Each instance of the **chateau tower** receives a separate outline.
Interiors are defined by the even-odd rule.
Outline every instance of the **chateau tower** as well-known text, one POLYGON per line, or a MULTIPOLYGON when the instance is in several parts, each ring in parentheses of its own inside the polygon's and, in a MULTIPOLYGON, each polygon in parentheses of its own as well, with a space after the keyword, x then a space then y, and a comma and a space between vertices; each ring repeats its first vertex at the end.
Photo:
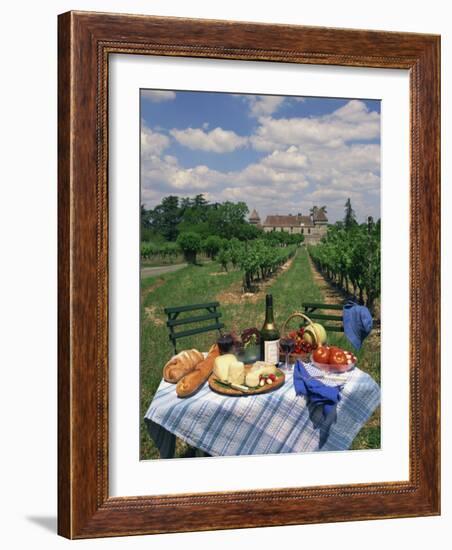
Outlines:
POLYGON ((249 217, 249 223, 253 225, 260 225, 261 222, 260 217, 256 209, 253 209, 250 216, 249 217))

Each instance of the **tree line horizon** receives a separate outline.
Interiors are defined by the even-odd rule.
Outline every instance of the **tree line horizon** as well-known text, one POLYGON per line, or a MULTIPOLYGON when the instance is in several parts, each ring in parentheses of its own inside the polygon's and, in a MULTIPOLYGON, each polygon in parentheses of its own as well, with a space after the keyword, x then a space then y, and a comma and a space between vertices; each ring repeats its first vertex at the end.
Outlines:
MULTIPOLYGON (((153 208, 147 209, 142 203, 140 212, 141 226, 141 241, 165 242, 176 242, 179 235, 183 233, 196 233, 204 239, 212 235, 227 239, 236 238, 242 241, 246 241, 264 237, 263 229, 252 224, 247 220, 250 210, 244 201, 209 202, 202 193, 192 197, 180 197, 173 195, 165 196, 158 205, 153 208)), ((348 198, 344 206, 345 211, 343 220, 330 225, 344 225, 347 229, 358 223, 350 198, 348 198)), ((310 210, 311 216, 316 210, 327 213, 327 205, 319 206, 313 206, 310 210)))

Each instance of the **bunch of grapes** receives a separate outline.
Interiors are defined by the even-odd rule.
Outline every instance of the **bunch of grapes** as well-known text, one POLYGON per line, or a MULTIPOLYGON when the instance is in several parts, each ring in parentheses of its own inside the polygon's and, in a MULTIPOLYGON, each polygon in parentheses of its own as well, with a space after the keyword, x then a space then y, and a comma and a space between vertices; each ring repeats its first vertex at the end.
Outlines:
POLYGON ((257 328, 253 327, 252 328, 248 328, 242 331, 241 336, 241 341, 245 348, 249 345, 253 345, 261 343, 260 342, 260 332, 257 328))
POLYGON ((289 337, 295 340, 295 344, 294 353, 299 354, 309 354, 313 350, 313 346, 305 341, 303 338, 304 332, 304 328, 301 327, 297 330, 292 331, 289 333, 289 337))

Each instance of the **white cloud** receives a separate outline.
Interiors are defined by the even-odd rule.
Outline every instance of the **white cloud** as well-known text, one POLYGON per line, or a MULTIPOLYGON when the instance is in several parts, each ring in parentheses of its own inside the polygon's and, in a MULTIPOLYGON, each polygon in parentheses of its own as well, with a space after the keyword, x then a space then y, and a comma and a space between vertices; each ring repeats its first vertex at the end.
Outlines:
POLYGON ((379 117, 378 113, 374 112, 369 112, 367 108, 365 103, 359 100, 350 100, 349 102, 332 113, 329 117, 340 119, 348 123, 360 123, 366 120, 369 116, 374 119, 378 119, 379 117))
POLYGON ((283 106, 305 101, 305 97, 285 96, 259 95, 237 94, 231 94, 234 96, 247 103, 249 107, 249 116, 257 118, 264 116, 269 116, 276 112, 283 106))
POLYGON ((263 162, 257 162, 249 165, 241 171, 233 172, 228 172, 231 185, 238 186, 246 185, 252 183, 256 184, 255 192, 258 193, 265 187, 265 194, 270 186, 275 186, 281 190, 285 186, 290 185, 294 185, 300 188, 306 187, 308 184, 303 174, 297 171, 276 169, 267 165, 263 162))
POLYGON ((164 149, 165 149, 169 146, 170 142, 169 138, 165 135, 158 132, 155 132, 144 124, 142 122, 141 135, 141 154, 145 157, 153 155, 160 155, 164 149))
MULTIPOLYGON (((363 212, 362 216, 370 214, 378 217, 379 182, 379 166, 375 162, 375 158, 371 157, 368 165, 364 165, 362 152, 356 145, 339 148, 331 155, 319 148, 302 154, 296 147, 282 152, 274 152, 240 170, 220 171, 201 165, 188 168, 181 166, 176 157, 169 155, 150 155, 142 157, 142 185, 144 189, 158 189, 161 197, 171 193, 189 195, 201 192, 208 192, 212 200, 245 200, 250 207, 259 206, 261 215, 278 212, 306 212, 315 204, 327 204, 332 219, 342 218, 344 201, 350 196, 357 212, 363 212)), ((157 202, 154 197, 143 195, 146 204, 151 205, 157 202)))
POLYGON ((259 204, 263 206, 266 205, 272 205, 273 209, 277 208, 276 204, 280 207, 284 207, 284 203, 281 203, 281 201, 287 200, 286 208, 290 208, 290 203, 293 196, 293 190, 289 187, 285 187, 282 189, 275 187, 266 188, 264 196, 256 193, 256 187, 252 186, 243 186, 239 187, 226 187, 220 191, 218 196, 221 201, 231 200, 234 201, 245 201, 249 206, 259 204))
POLYGON ((199 190, 208 189, 211 183, 215 181, 216 172, 211 170, 206 165, 199 165, 193 168, 183 169, 176 169, 171 173, 169 182, 173 189, 186 190, 184 189, 199 190))
POLYGON ((176 157, 170 155, 166 155, 162 157, 158 155, 150 155, 146 156, 142 155, 141 160, 141 166, 142 188, 149 189, 160 189, 160 196, 164 196, 169 193, 178 192, 185 194, 207 190, 218 185, 224 174, 211 169, 204 165, 199 165, 195 167, 185 168, 180 165, 176 157))
POLYGON ((169 191, 174 191, 178 190, 182 192, 205 190, 221 192, 223 188, 236 188, 238 193, 245 188, 253 188, 253 194, 263 193, 267 194, 272 192, 279 193, 288 191, 295 192, 308 187, 308 182, 304 176, 296 171, 275 169, 260 162, 250 164, 241 170, 223 171, 214 170, 204 165, 187 168, 180 165, 175 157, 168 155, 161 157, 157 155, 142 155, 142 185, 146 188, 151 188, 156 185, 169 191))
POLYGON ((317 204, 323 201, 323 202, 340 201, 345 203, 346 199, 350 197, 356 197, 360 194, 353 191, 340 189, 328 188, 318 188, 312 192, 305 195, 305 200, 310 201, 317 204))
POLYGON ((257 207, 261 216, 271 213, 307 213, 314 204, 327 205, 330 220, 342 218, 346 199, 350 197, 360 220, 364 220, 367 215, 379 216, 380 162, 380 144, 364 142, 379 136, 379 115, 368 111, 364 102, 352 100, 329 116, 282 119, 261 116, 256 134, 250 137, 240 136, 234 132, 216 128, 210 131, 201 128, 180 130, 172 129, 170 135, 188 148, 219 152, 229 152, 248 144, 250 140, 262 140, 266 145, 260 149, 265 153, 242 169, 232 170, 217 170, 205 165, 200 165, 188 168, 180 165, 177 158, 164 153, 170 142, 167 135, 144 128, 145 135, 142 159, 142 188, 150 192, 143 192, 143 200, 149 207, 157 203, 154 191, 161 197, 171 193, 187 196, 202 192, 208 193, 210 201, 244 200, 250 208, 257 207))
POLYGON ((285 97, 281 96, 251 96, 245 96, 249 104, 250 108, 250 115, 257 118, 262 116, 266 116, 270 115, 276 111, 280 108, 285 100, 285 97))
POLYGON ((174 100, 176 98, 176 94, 174 91, 156 90, 141 90, 141 97, 152 102, 157 103, 161 102, 174 100))
POLYGON ((228 153, 233 151, 238 148, 246 146, 248 141, 246 137, 242 137, 233 132, 217 127, 209 132, 199 128, 187 128, 182 130, 176 129, 172 129, 170 133, 179 143, 193 150, 200 150, 218 153, 228 153))
POLYGON ((380 117, 378 113, 369 111, 364 102, 353 100, 331 114, 315 117, 299 117, 275 119, 268 116, 259 118, 260 125, 250 140, 255 149, 261 151, 271 151, 295 144, 299 147, 311 144, 318 144, 333 149, 351 141, 363 141, 378 138, 380 133, 380 117))
POLYGON ((294 146, 290 146, 287 150, 283 151, 276 150, 262 160, 264 164, 277 169, 291 169, 296 170, 305 168, 309 165, 309 161, 307 155, 300 153, 298 148, 294 146))
POLYGON ((311 182, 317 186, 347 189, 359 189, 363 192, 372 189, 379 188, 380 180, 380 146, 376 144, 354 144, 345 145, 331 150, 316 146, 305 147, 304 152, 310 161, 306 172, 311 182))
POLYGON ((157 190, 152 188, 144 187, 146 186, 141 186, 141 203, 145 205, 149 204, 158 203, 161 198, 161 193, 157 190))

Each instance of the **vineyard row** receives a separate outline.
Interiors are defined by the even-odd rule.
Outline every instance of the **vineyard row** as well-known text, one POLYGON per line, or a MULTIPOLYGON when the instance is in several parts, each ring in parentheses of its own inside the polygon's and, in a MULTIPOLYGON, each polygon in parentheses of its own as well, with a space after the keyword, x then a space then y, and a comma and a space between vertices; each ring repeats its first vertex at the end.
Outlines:
POLYGON ((315 265, 325 277, 348 293, 351 286, 354 296, 372 310, 376 299, 380 297, 381 284, 380 259, 381 255, 380 236, 380 226, 379 222, 375 224, 356 224, 352 227, 347 229, 343 227, 332 226, 328 228, 327 234, 320 244, 309 246, 308 251, 315 265))

